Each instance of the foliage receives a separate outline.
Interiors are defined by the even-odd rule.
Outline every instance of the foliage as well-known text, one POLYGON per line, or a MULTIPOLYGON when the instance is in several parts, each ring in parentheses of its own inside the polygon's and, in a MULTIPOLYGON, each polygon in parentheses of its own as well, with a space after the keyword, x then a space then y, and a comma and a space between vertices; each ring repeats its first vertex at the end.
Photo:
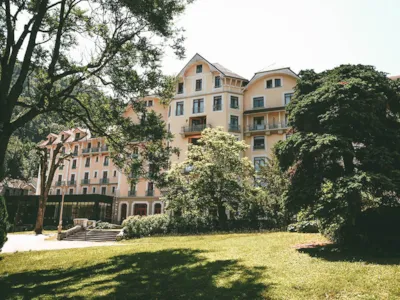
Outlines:
POLYGON ((218 218, 219 225, 223 228, 226 224, 227 219, 226 211, 229 211, 233 216, 238 213, 241 202, 253 196, 254 189, 253 184, 254 169, 250 161, 242 156, 248 146, 242 141, 237 141, 235 137, 219 128, 214 129, 206 128, 202 133, 201 139, 198 141, 198 145, 190 145, 186 160, 173 166, 167 175, 168 192, 165 197, 167 204, 167 210, 173 211, 178 214, 182 214, 189 213, 201 216, 213 215, 218 218))
POLYGON ((384 73, 376 71, 373 67, 360 65, 343 65, 334 69, 319 73, 309 70, 301 72, 295 91, 294 97, 288 107, 290 125, 294 128, 290 138, 277 144, 275 151, 282 169, 289 172, 290 184, 286 199, 286 205, 293 214, 303 209, 311 210, 318 220, 323 232, 334 241, 345 243, 350 241, 356 233, 356 220, 363 210, 372 207, 399 206, 398 196, 400 191, 400 122, 398 116, 400 109, 400 81, 396 82, 388 79, 384 73))
POLYGON ((289 224, 287 230, 290 232, 309 233, 316 233, 319 231, 317 221, 313 220, 307 220, 305 221, 300 221, 295 223, 289 224))
POLYGON ((138 238, 152 235, 157 234, 164 234, 168 232, 168 228, 170 221, 170 217, 165 214, 157 214, 155 215, 147 216, 141 217, 143 216, 131 216, 124 220, 122 225, 127 234, 128 237, 133 238, 138 238))
POLYGON ((0 252, 4 244, 7 240, 7 230, 9 225, 8 222, 8 217, 6 205, 5 200, 6 199, 0 196, 0 252))
POLYGON ((114 224, 106 222, 98 221, 100 222, 96 222, 96 229, 120 229, 123 227, 120 225, 114 224))
MULTIPOLYGON (((11 135, 17 130, 40 115, 54 112, 63 119, 80 121, 95 134, 108 137, 114 144, 119 142, 113 139, 114 132, 109 130, 112 125, 115 129, 124 128, 121 113, 126 107, 128 101, 136 102, 138 98, 150 94, 157 94, 159 89, 172 82, 162 75, 160 62, 165 51, 170 48, 180 59, 184 56, 182 29, 176 26, 176 18, 182 14, 189 0, 170 0, 166 1, 130 0, 64 0, 58 1, 40 0, 16 1, 0 1, 0 108, 0 168, 4 165, 6 151, 11 135)), ((1 168, 0 181, 4 178, 3 168, 1 168)), ((161 91, 162 96, 169 94, 161 91)))

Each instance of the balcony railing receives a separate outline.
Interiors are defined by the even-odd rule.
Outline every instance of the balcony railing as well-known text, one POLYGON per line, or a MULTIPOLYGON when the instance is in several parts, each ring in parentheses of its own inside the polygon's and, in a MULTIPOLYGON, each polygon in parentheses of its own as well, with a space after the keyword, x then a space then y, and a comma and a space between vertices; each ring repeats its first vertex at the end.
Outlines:
POLYGON ((229 131, 238 132, 240 131, 240 125, 238 124, 229 124, 229 131))
POLYGON ((85 167, 90 167, 90 163, 85 163, 85 167))
POLYGON ((135 190, 132 190, 128 191, 128 196, 129 196, 133 197, 136 196, 136 191, 135 190))
POLYGON ((68 180, 68 185, 71 186, 75 186, 76 184, 76 180, 70 180, 69 182, 68 180))
POLYGON ((263 124, 255 124, 248 126, 248 131, 255 131, 270 130, 287 128, 288 126, 286 122, 281 122, 281 123, 263 124))
POLYGON ((195 134, 198 133, 202 132, 205 128, 209 128, 212 126, 209 124, 198 124, 200 125, 196 125, 186 126, 182 127, 182 129, 181 133, 185 135, 195 134))
POLYGON ((147 190, 146 192, 146 196, 154 196, 154 190, 147 190))
POLYGON ((55 186, 64 186, 65 185, 65 181, 56 181, 55 184, 55 186))
POLYGON ((101 152, 108 152, 109 151, 109 147, 106 145, 101 147, 101 152))
POLYGON ((72 169, 76 169, 78 167, 76 165, 72 165, 72 169))
POLYGON ((99 147, 95 147, 91 148, 91 153, 94 153, 99 152, 99 147))
POLYGON ((75 151, 71 154, 74 156, 78 156, 78 151, 75 151))
POLYGON ((82 179, 81 182, 81 184, 90 184, 90 179, 82 179))
POLYGON ((82 154, 86 154, 90 153, 91 149, 92 148, 84 148, 86 149, 82 149, 82 154))
POLYGON ((108 184, 109 182, 109 178, 101 178, 99 181, 100 184, 108 184))
POLYGON ((263 144, 259 144, 261 145, 254 145, 253 148, 255 150, 260 150, 265 149, 265 145, 263 144))
POLYGON ((105 166, 109 166, 109 162, 104 162, 103 166, 104 165, 105 166))

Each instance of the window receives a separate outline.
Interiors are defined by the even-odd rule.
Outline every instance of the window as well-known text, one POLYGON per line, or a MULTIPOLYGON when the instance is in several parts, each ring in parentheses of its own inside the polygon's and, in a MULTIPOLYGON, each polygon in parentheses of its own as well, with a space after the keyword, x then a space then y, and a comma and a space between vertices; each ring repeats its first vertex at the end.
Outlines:
POLYGON ((274 81, 275 83, 274 87, 281 87, 282 85, 281 79, 280 78, 276 78, 274 81))
POLYGON ((79 132, 75 134, 75 140, 81 139, 80 138, 80 133, 79 132))
POLYGON ((197 65, 196 68, 196 73, 202 73, 202 67, 204 66, 200 65, 197 65))
POLYGON ((64 154, 65 154, 65 147, 62 147, 61 153, 64 154))
POLYGON ((58 175, 58 182, 61 182, 62 180, 62 175, 58 175))
POLYGON ((265 129, 264 124, 264 117, 254 117, 253 120, 254 130, 261 130, 265 129))
POLYGON ((148 107, 152 107, 153 105, 153 100, 150 100, 146 102, 146 106, 148 107))
POLYGON ((171 106, 169 106, 168 115, 169 118, 171 115, 171 106))
POLYGON ((96 155, 96 163, 98 163, 99 159, 98 155, 97 157, 96 155))
POLYGON ((138 215, 145 216, 147 215, 147 204, 134 204, 134 215, 138 215))
POLYGON ((78 146, 76 146, 78 145, 74 146, 74 153, 73 151, 74 155, 76 155, 78 154, 78 146))
POLYGON ((236 96, 231 96, 230 99, 230 107, 234 109, 238 109, 239 107, 239 98, 236 96))
POLYGON ((237 116, 231 115, 230 118, 230 129, 236 131, 240 130, 239 129, 239 117, 237 116))
POLYGON ((264 107, 264 97, 254 97, 253 100, 253 108, 260 108, 264 107))
POLYGON ((182 82, 178 83, 178 94, 183 94, 184 84, 185 83, 182 82))
POLYGON ((92 193, 95 194, 96 192, 96 187, 93 187, 92 189, 92 193))
POLYGON ((113 186, 112 189, 112 194, 115 194, 115 186, 113 186))
POLYGON ((56 195, 61 195, 61 190, 59 189, 56 190, 56 195))
POLYGON ((107 178, 108 174, 108 172, 107 171, 103 171, 103 178, 107 178))
POLYGON ((75 174, 71 174, 71 181, 70 179, 71 183, 75 183, 75 174))
POLYGON ((275 78, 273 79, 267 80, 266 83, 266 88, 268 89, 281 87, 282 85, 282 79, 280 78, 275 78))
POLYGON ((87 193, 87 187, 84 187, 83 190, 83 194, 86 195, 87 193))
POLYGON ((73 189, 69 189, 69 194, 72 195, 73 193, 73 189))
POLYGON ((184 114, 184 102, 182 101, 178 102, 176 104, 176 116, 180 116, 184 114))
POLYGON ((273 80, 271 79, 272 80, 267 80, 266 84, 266 88, 269 89, 269 88, 273 88, 273 80))
POLYGON ((94 174, 94 178, 97 178, 97 171, 95 171, 94 174))
POLYGON ((114 170, 113 175, 113 177, 116 177, 117 174, 116 170, 114 170))
POLYGON ((221 111, 222 109, 222 97, 220 96, 215 96, 213 100, 213 111, 221 111))
POLYGON ((189 140, 189 144, 190 143, 194 145, 199 145, 199 142, 200 138, 190 138, 189 140))
POLYGON ((202 79, 197 79, 196 82, 195 91, 201 91, 202 89, 202 79))
POLYGON ((85 167, 90 167, 90 157, 87 157, 85 163, 85 167))
POLYGON ((255 157, 254 160, 254 167, 256 172, 258 172, 262 169, 260 168, 265 165, 265 157, 255 157))
POLYGON ((256 136, 255 138, 254 136, 254 141, 253 148, 254 150, 258 150, 265 149, 265 137, 263 136, 256 136))
POLYGON ((108 166, 109 164, 109 158, 110 157, 106 156, 104 158, 104 166, 108 166))
POLYGON ((100 148, 101 144, 100 142, 97 142, 97 148, 100 148))
POLYGON ((203 113, 204 111, 204 99, 197 99, 193 100, 193 113, 203 113))
POLYGON ((220 76, 216 76, 215 79, 215 88, 217 88, 221 87, 221 77, 220 76))
POLYGON ((284 104, 287 105, 289 104, 293 96, 293 93, 285 93, 284 96, 284 104))
POLYGON ((84 179, 89 179, 89 172, 85 172, 84 175, 84 179))
POLYGON ((61 137, 61 141, 64 141, 64 134, 62 134, 61 137))
POLYGON ((162 207, 160 203, 156 203, 154 206, 154 212, 152 213, 157 214, 161 214, 161 211, 162 207))
POLYGON ((106 194, 106 187, 101 187, 101 194, 104 195, 106 194))
POLYGON ((88 149, 91 149, 91 143, 89 142, 87 146, 88 149))
POLYGON ((76 169, 77 160, 75 158, 72 162, 72 169, 76 169))

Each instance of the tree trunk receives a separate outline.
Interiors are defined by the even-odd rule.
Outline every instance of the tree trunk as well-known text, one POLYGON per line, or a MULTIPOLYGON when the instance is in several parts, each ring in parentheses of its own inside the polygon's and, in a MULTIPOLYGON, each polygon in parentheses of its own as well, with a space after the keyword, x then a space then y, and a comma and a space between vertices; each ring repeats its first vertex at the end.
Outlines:
POLYGON ((218 217, 219 225, 222 230, 224 230, 226 229, 227 217, 225 207, 224 207, 221 202, 219 205, 218 203, 218 217))
POLYGON ((36 222, 35 226, 35 230, 34 230, 36 234, 42 234, 43 230, 43 226, 45 210, 47 200, 47 196, 41 195, 39 198, 39 205, 36 222))
MULTIPOLYGON (((8 132, 0 129, 0 183, 5 177, 5 159, 7 147, 11 136, 11 133, 8 132)), ((5 125, 0 123, 0 126, 4 126, 5 125)))

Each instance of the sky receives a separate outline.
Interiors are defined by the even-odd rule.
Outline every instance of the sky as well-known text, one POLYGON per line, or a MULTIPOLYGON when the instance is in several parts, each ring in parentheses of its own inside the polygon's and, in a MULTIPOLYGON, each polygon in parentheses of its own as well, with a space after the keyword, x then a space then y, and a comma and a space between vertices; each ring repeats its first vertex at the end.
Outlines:
POLYGON ((196 0, 177 21, 177 25, 185 28, 186 59, 180 61, 171 53, 166 53, 163 62, 163 71, 168 74, 177 74, 197 52, 212 63, 217 62, 250 80, 254 73, 266 68, 287 66, 296 72, 305 69, 313 69, 318 72, 344 64, 366 64, 375 66, 378 70, 393 75, 400 75, 400 0, 229 0, 196 0))

